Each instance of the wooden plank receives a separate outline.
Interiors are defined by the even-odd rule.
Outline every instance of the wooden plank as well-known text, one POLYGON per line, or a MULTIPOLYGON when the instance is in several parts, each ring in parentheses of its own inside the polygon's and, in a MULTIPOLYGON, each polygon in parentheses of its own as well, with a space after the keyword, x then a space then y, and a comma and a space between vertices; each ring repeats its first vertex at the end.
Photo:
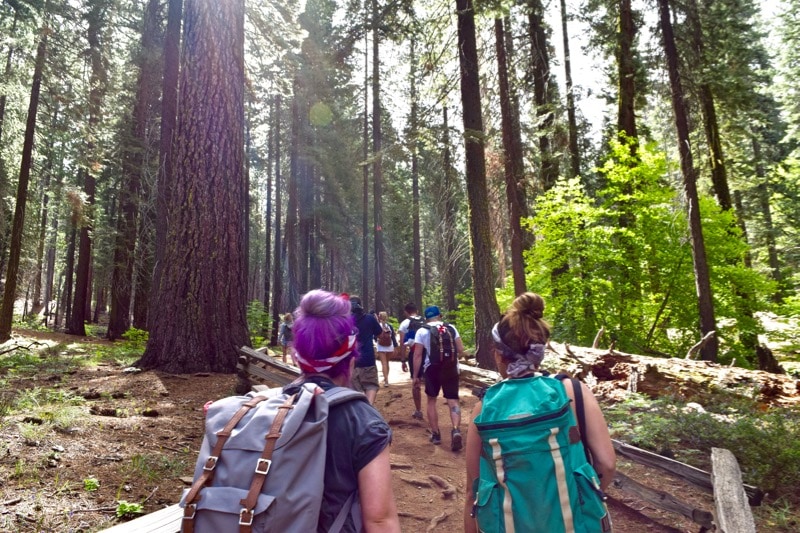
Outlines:
MULTIPOLYGON (((672 459, 629 445, 617 440, 612 439, 615 450, 618 454, 638 463, 663 470, 680 478, 710 493, 714 491, 710 473, 672 459)), ((756 487, 748 485, 743 485, 748 497, 750 505, 759 506, 763 498, 763 491, 756 487)))
POLYGON ((173 505, 152 513, 147 514, 139 518, 116 525, 108 529, 103 530, 99 533, 177 533, 180 531, 183 511, 177 503, 173 505))
POLYGON ((637 482, 617 471, 613 483, 614 487, 623 490, 664 510, 679 514, 708 529, 713 528, 713 514, 707 511, 693 507, 690 505, 661 490, 653 489, 637 482))
POLYGON ((712 470, 712 480, 717 519, 720 529, 724 533, 755 533, 756 529, 751 509, 746 499, 746 494, 742 485, 740 468, 734 455, 728 449, 712 448, 711 454, 712 470))
POLYGON ((274 372, 251 363, 245 367, 241 365, 237 365, 237 368, 245 372, 249 375, 258 379, 270 381, 276 383, 281 386, 285 385, 293 381, 292 377, 288 376, 284 373, 278 372, 274 372))

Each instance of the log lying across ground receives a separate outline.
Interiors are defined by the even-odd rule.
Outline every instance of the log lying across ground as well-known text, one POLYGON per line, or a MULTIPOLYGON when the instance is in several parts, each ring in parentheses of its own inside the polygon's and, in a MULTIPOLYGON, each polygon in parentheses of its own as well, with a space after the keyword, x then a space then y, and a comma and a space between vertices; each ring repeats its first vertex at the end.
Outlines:
MULTIPOLYGON (((766 406, 800 406, 800 381, 790 376, 682 358, 661 358, 601 349, 574 347, 566 344, 550 343, 542 367, 553 373, 566 372, 588 383, 597 394, 612 400, 621 400, 629 392, 638 392, 654 398, 673 395, 703 404, 711 395, 724 393, 754 399, 766 406)), ((489 385, 497 381, 498 375, 494 372, 462 364, 462 382, 477 387, 489 385)))

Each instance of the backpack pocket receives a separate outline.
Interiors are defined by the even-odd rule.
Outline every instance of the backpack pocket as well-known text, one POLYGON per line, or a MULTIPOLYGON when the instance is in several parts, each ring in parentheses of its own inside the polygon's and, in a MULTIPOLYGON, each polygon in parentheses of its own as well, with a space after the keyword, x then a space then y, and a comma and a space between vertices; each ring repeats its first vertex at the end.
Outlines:
MULTIPOLYGON (((492 480, 476 478, 473 483, 473 493, 475 496, 475 501, 473 505, 473 514, 477 521, 479 532, 498 532, 505 531, 503 517, 503 488, 498 484, 492 480)), ((509 513, 509 519, 513 519, 509 513)))
POLYGON ((608 513, 605 504, 605 496, 600 488, 598 477, 594 469, 589 463, 586 463, 573 471, 579 496, 580 509, 583 515, 586 518, 585 523, 590 524, 596 523, 597 529, 588 529, 587 531, 601 531, 600 520, 608 513))
MULTIPOLYGON (((242 507, 240 501, 247 497, 248 490, 232 487, 205 487, 202 491, 200 499, 196 502, 195 533, 217 533, 221 531, 238 531, 239 513, 242 507)), ((253 531, 266 531, 267 511, 275 500, 273 496, 261 493, 258 496, 256 505, 254 509, 253 531)), ((184 493, 180 503, 181 507, 185 506, 184 501, 188 488, 184 493)))

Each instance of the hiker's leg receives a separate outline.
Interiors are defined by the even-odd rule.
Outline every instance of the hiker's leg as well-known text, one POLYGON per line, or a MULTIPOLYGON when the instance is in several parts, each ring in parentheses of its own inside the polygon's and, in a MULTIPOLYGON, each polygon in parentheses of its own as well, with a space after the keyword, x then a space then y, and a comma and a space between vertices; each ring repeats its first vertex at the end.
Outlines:
POLYGON ((389 352, 381 351, 379 353, 381 361, 383 377, 384 384, 388 386, 389 364, 389 359, 388 361, 389 352))
POLYGON ((412 384, 412 396, 416 411, 421 411, 421 387, 419 383, 415 384, 412 384))
POLYGON ((360 378, 364 393, 367 397, 370 404, 374 404, 379 387, 377 366, 375 365, 361 368, 360 378))
POLYGON ((286 363, 287 359, 287 345, 286 343, 282 343, 282 362, 285 363, 286 363))
POLYGON ((460 424, 461 420, 461 410, 458 399, 448 399, 447 402, 450 413, 451 422, 454 429, 459 429, 460 424))
POLYGON ((430 430, 434 433, 440 433, 438 419, 437 407, 436 403, 439 396, 427 396, 427 412, 429 423, 430 430))

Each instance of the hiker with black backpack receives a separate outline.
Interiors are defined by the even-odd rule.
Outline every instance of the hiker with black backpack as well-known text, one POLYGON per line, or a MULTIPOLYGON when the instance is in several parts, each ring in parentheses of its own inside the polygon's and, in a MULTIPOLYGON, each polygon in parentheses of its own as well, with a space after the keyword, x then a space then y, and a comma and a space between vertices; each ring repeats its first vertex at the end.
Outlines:
POLYGON ((523 531, 527 533, 599 533, 611 530, 603 492, 612 482, 615 471, 615 454, 606 423, 596 398, 585 384, 563 375, 552 377, 539 370, 550 334, 549 325, 543 320, 544 302, 540 295, 529 292, 519 295, 492 331, 497 367, 504 380, 488 388, 473 410, 466 443, 467 490, 464 513, 464 529, 465 533, 523 531))
POLYGON ((206 417, 205 436, 195 471, 195 480, 182 499, 184 533, 217 533, 221 532, 262 533, 269 531, 293 533, 322 532, 400 532, 400 526, 392 489, 389 450, 392 434, 388 425, 364 395, 348 387, 358 352, 355 326, 349 301, 341 295, 314 289, 303 297, 295 313, 294 327, 296 359, 302 373, 297 380, 283 388, 227 398, 211 403, 206 417))
POLYGON ((459 401, 459 377, 458 360, 463 351, 462 341, 455 327, 443 321, 438 306, 430 306, 425 309, 426 324, 418 329, 414 341, 414 385, 424 379, 424 386, 427 399, 427 413, 431 435, 429 441, 436 445, 441 444, 441 435, 438 421, 437 398, 441 391, 448 405, 452 425, 451 434, 451 451, 461 450, 463 442, 460 430, 461 412, 459 401))
POLYGON ((419 381, 413 382, 414 375, 413 354, 413 348, 415 336, 418 329, 425 324, 423 318, 419 316, 417 306, 409 302, 404 307, 404 312, 406 317, 400 324, 398 328, 398 341, 400 345, 400 355, 402 363, 402 371, 409 371, 412 382, 412 397, 415 408, 412 414, 412 418, 419 420, 423 420, 423 415, 421 409, 421 386, 419 381))

